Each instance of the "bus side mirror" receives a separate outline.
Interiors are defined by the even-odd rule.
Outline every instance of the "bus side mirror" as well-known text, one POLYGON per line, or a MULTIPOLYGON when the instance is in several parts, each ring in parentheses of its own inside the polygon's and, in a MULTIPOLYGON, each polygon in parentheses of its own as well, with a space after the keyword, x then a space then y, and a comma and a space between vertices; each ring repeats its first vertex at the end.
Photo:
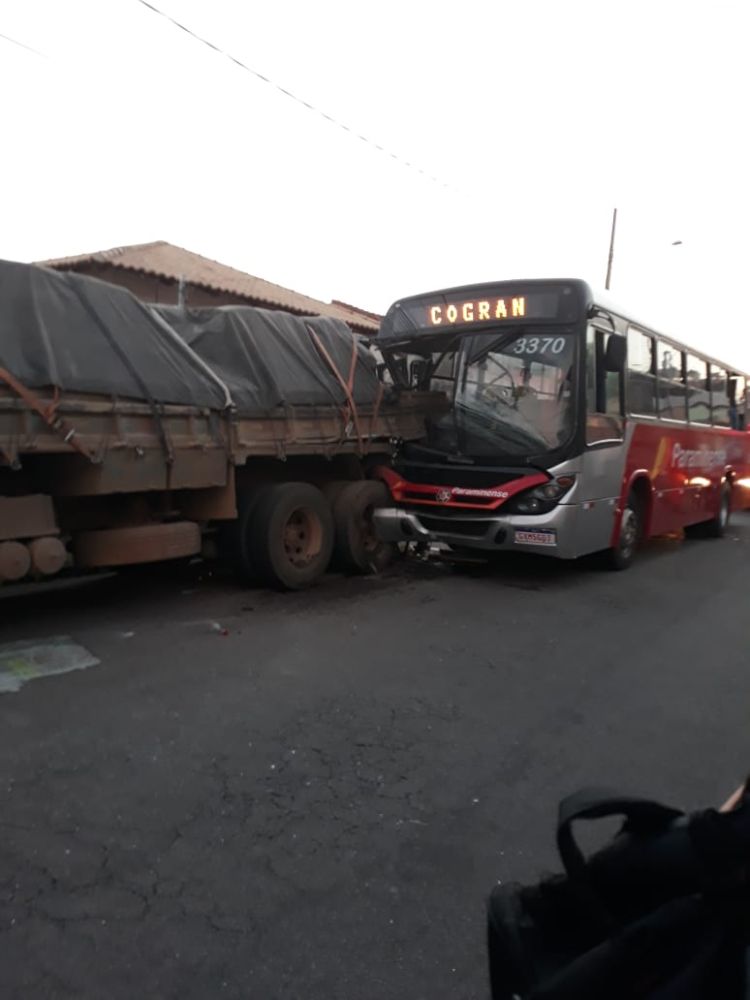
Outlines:
POLYGON ((609 336, 605 350, 604 367, 607 372, 620 372, 624 371, 626 360, 626 337, 614 333, 609 336))
POLYGON ((430 368, 430 362, 425 359, 415 359, 411 361, 409 368, 409 381, 410 387, 416 389, 420 388, 428 373, 430 368))

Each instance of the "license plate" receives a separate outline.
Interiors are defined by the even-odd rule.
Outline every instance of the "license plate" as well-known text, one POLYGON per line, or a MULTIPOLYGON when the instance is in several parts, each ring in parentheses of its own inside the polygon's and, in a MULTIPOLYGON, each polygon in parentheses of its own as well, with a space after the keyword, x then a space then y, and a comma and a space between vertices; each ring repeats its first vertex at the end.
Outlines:
POLYGON ((514 541, 517 544, 548 546, 556 546, 556 532, 553 530, 540 530, 536 531, 526 530, 515 530, 514 541))

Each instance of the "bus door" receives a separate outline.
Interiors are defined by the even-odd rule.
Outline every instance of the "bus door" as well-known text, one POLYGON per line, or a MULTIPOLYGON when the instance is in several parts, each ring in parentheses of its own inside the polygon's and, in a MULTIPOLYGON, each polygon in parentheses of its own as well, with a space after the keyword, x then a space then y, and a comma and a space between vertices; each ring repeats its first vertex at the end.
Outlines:
POLYGON ((577 547, 580 554, 597 551, 610 545, 617 503, 620 495, 625 459, 624 426, 624 370, 623 357, 617 359, 618 349, 623 356, 624 337, 591 324, 587 329, 586 350, 586 445, 582 462, 582 478, 579 494, 581 505, 579 516, 577 547), (621 342, 608 346, 613 338, 621 342))
MULTIPOLYGON (((689 444, 692 449, 711 448, 714 436, 711 430, 712 417, 710 376, 708 363, 698 356, 686 355, 686 381, 688 394, 689 444)), ((685 523, 689 524, 693 522, 702 520, 713 512, 712 508, 715 503, 715 493, 712 487, 712 470, 704 468, 689 469, 684 473, 685 483, 685 523)))

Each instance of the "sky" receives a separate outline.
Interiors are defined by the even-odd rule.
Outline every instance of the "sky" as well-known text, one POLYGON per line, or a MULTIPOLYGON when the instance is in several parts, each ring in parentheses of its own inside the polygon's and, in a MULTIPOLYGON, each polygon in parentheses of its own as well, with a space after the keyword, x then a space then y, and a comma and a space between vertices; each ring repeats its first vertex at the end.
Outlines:
POLYGON ((467 283, 525 277, 581 277, 603 287, 613 207, 619 209, 611 292, 625 310, 679 339, 750 371, 750 320, 740 309, 747 295, 750 252, 750 145, 747 134, 749 3, 717 0, 595 0, 387 0, 365 5, 346 0, 154 0, 154 5, 250 68, 250 73, 135 0, 2 0, 0 21, 0 86, 4 95, 0 257, 34 260, 162 239, 320 299, 341 299, 382 313, 399 296, 467 283), (300 98, 295 101, 254 74, 261 74, 300 98))

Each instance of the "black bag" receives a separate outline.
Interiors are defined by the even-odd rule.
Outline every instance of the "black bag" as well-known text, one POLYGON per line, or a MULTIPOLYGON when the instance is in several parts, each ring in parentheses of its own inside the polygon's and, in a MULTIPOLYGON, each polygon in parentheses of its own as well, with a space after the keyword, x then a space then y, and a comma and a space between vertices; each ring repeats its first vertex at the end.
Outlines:
POLYGON ((704 811, 690 816, 656 802, 593 789, 573 795, 560 804, 556 842, 566 874, 547 878, 535 886, 497 885, 491 894, 488 909, 488 947, 492 1000, 746 1000, 746 954, 750 900, 750 802, 745 795, 733 812, 704 811), (573 835, 574 821, 624 815, 626 823, 608 846, 586 860, 573 835))

